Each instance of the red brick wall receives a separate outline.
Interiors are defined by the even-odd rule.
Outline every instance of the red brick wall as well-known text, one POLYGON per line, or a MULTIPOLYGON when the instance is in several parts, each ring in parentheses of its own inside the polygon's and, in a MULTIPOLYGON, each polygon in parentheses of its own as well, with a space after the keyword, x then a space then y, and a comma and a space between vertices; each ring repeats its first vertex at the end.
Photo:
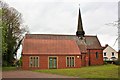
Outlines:
MULTIPOLYGON (((48 66, 48 60, 49 56, 39 56, 39 68, 29 68, 29 56, 27 56, 23 55, 22 57, 22 61, 23 65, 22 63, 22 69, 28 70, 29 69, 48 69, 49 64, 48 66)), ((58 62, 58 64, 57 68, 59 69, 63 68, 67 68, 66 65, 66 56, 57 56, 58 60, 57 58, 58 62)), ((75 67, 72 68, 80 68, 81 66, 81 55, 78 59, 77 56, 75 56, 75 67)), ((36 54, 36 56, 37 56, 37 55, 36 54)))
MULTIPOLYGON (((66 56, 58 56, 58 69, 66 68, 70 68, 68 67, 66 67, 66 56)), ((80 68, 81 66, 81 61, 80 56, 78 59, 77 56, 75 56, 75 67, 71 67, 74 68, 80 68)))
POLYGON ((22 56, 22 69, 23 69, 27 70, 29 65, 29 57, 27 56, 22 56))
POLYGON ((78 59, 76 55, 75 57, 75 68, 80 68, 81 66, 81 57, 80 55, 78 59))
POLYGON ((82 63, 81 61, 82 66, 88 66, 89 65, 88 60, 89 62, 89 58, 88 53, 83 53, 82 56, 82 63))
MULTIPOLYGON (((39 67, 37 68, 34 67, 30 68, 29 65, 29 56, 27 55, 28 56, 24 56, 26 55, 22 56, 22 69, 28 70, 29 69, 48 69, 48 56, 39 56, 39 67)), ((34 55, 37 56, 39 55, 34 55)))
POLYGON ((103 50, 91 50, 89 51, 88 49, 88 54, 90 51, 90 65, 102 65, 103 63, 103 50), (98 52, 98 60, 96 57, 96 52, 98 52))
POLYGON ((81 61, 82 66, 86 66, 86 60, 85 62, 86 54, 83 53, 81 57, 82 60, 81 61))
POLYGON ((59 55, 58 60, 58 66, 59 70, 61 68, 66 68, 66 57, 65 56, 61 56, 61 58, 59 55))
POLYGON ((89 66, 89 58, 88 53, 82 53, 82 58, 81 63, 83 67, 85 66, 89 66))
POLYGON ((39 69, 48 69, 48 56, 39 56, 39 69))

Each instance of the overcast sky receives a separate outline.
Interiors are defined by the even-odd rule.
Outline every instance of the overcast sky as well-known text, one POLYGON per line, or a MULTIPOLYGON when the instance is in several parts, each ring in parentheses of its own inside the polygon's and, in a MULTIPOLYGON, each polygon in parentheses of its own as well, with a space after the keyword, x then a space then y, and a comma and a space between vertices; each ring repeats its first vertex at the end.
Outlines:
POLYGON ((113 46, 117 37, 118 28, 117 30, 117 28, 110 25, 106 25, 106 24, 111 23, 118 20, 118 0, 106 0, 106 2, 103 1, 105 0, 101 0, 101 2, 97 2, 100 0, 92 0, 88 2, 88 0, 48 0, 3 0, 9 4, 9 6, 13 7, 19 11, 23 16, 24 24, 28 26, 30 31, 30 33, 37 34, 64 34, 75 35, 76 33, 77 28, 79 4, 80 4, 81 15, 83 24, 83 26, 86 35, 97 35, 103 47, 106 44, 108 44, 115 49, 118 50, 118 46, 117 43, 113 46))

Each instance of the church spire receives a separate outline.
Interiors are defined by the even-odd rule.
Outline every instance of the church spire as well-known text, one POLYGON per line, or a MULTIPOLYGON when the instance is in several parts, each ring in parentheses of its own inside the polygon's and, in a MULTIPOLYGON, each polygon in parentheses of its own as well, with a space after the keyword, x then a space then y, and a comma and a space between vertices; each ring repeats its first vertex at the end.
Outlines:
POLYGON ((76 35, 79 37, 84 37, 85 32, 84 32, 83 28, 81 15, 80 9, 79 7, 79 12, 78 19, 78 23, 76 35))

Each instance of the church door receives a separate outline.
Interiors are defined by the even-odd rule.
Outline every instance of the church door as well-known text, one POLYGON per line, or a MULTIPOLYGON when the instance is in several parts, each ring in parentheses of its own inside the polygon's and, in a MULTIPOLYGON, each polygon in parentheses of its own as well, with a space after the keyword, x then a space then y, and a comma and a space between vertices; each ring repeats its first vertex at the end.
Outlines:
POLYGON ((49 57, 49 69, 56 69, 57 67, 57 57, 49 57))

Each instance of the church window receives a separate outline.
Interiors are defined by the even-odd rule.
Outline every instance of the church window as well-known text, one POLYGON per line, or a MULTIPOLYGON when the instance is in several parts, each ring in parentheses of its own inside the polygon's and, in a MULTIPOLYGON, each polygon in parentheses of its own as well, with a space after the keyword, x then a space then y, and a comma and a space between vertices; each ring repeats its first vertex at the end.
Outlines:
POLYGON ((98 56, 98 52, 96 52, 96 59, 98 59, 99 55, 98 56))
POLYGON ((72 57, 70 56, 66 58, 66 66, 69 67, 75 67, 75 57, 72 57))
POLYGON ((29 67, 39 67, 39 57, 37 56, 30 56, 29 61, 29 67))

